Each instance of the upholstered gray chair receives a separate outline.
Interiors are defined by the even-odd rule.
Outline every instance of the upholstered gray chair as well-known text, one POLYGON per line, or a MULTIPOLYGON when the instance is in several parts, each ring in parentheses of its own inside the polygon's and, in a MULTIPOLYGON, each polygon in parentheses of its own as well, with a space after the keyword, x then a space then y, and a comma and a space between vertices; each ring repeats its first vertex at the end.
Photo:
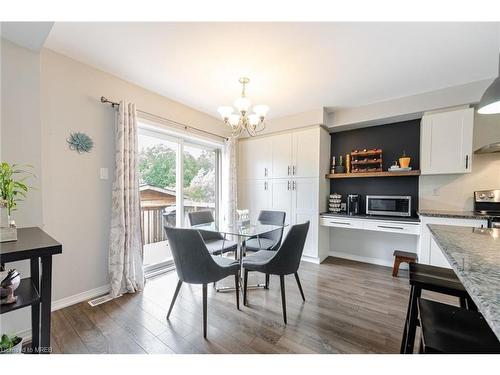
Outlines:
MULTIPOLYGON (((243 245, 246 253, 247 251, 254 252, 261 250, 266 250, 275 251, 280 247, 283 234, 283 228, 285 221, 286 213, 281 211, 274 211, 262 210, 259 214, 258 221, 262 224, 269 225, 282 226, 280 228, 258 236, 252 237, 246 240, 243 245)), ((269 289, 269 274, 266 274, 265 283, 265 288, 269 289)))
MULTIPOLYGON (((233 241, 225 239, 223 235, 217 232, 208 230, 198 229, 209 252, 213 255, 217 255, 225 253, 234 251, 236 259, 237 255, 237 243, 233 241)), ((191 226, 194 226, 208 224, 213 224, 215 221, 211 211, 197 211, 188 213, 188 216, 191 226)))
POLYGON ((244 270, 243 289, 244 287, 243 304, 247 305, 247 283, 249 271, 256 271, 268 274, 280 276, 281 293, 284 324, 287 323, 286 311, 285 288, 284 275, 294 274, 297 284, 304 302, 305 298, 298 274, 298 270, 309 227, 309 221, 302 224, 293 225, 290 229, 281 246, 277 251, 261 250, 242 259, 242 263, 244 270))
POLYGON ((174 261, 179 280, 167 314, 167 321, 169 318, 183 281, 190 284, 202 284, 203 306, 203 335, 206 339, 207 333, 207 284, 217 281, 234 274, 236 297, 236 306, 239 311, 239 262, 229 258, 210 255, 199 232, 194 229, 188 229, 168 227, 164 227, 174 261))

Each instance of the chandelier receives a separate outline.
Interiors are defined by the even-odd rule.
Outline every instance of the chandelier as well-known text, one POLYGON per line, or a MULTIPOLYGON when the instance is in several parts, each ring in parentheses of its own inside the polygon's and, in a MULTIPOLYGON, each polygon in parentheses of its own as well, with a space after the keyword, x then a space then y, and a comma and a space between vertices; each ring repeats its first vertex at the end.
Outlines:
POLYGON ((265 124, 264 120, 269 108, 267 105, 257 105, 253 107, 253 113, 249 115, 249 111, 251 104, 250 100, 246 96, 245 89, 250 80, 245 77, 243 77, 238 80, 242 85, 242 89, 241 96, 235 100, 233 104, 238 113, 233 113, 234 109, 232 106, 222 106, 218 108, 218 111, 225 123, 231 127, 233 137, 238 137, 245 130, 250 136, 254 136, 265 129, 265 124))

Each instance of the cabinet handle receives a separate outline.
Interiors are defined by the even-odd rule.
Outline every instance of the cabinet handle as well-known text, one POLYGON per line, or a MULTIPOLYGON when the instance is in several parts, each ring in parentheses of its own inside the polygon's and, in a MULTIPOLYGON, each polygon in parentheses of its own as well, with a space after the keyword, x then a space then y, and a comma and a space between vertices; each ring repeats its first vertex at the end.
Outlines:
POLYGON ((290 175, 290 166, 288 166, 287 176, 288 175, 290 175))
POLYGON ((344 222, 331 221, 328 223, 333 224, 348 225, 352 225, 350 224, 352 223, 344 222))
POLYGON ((290 190, 290 181, 288 181, 287 184, 287 190, 290 190))
POLYGON ((470 156, 466 155, 465 164, 465 169, 468 169, 468 165, 469 157, 470 156))
POLYGON ((386 226, 382 225, 378 225, 379 228, 393 229, 404 230, 404 228, 402 227, 386 226))
POLYGON ((264 190, 267 190, 267 181, 265 181, 264 184, 264 190))
POLYGON ((296 173, 296 168, 294 165, 292 169, 292 174, 295 175, 296 173))
POLYGON ((296 190, 296 182, 294 179, 292 186, 292 190, 296 190))
POLYGON ((268 168, 264 168, 264 175, 266 178, 268 174, 267 169, 268 168))

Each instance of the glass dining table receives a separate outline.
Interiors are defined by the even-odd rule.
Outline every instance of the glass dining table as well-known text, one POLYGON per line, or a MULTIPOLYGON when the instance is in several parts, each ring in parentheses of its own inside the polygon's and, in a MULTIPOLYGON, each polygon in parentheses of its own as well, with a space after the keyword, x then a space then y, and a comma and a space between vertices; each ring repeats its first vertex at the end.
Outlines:
MULTIPOLYGON (((287 224, 282 225, 284 226, 264 224, 259 222, 255 223, 247 222, 235 222, 237 223, 218 226, 214 223, 208 224, 204 224, 192 226, 193 229, 197 229, 217 232, 223 235, 225 241, 231 238, 236 239, 237 245, 237 255, 236 257, 239 262, 241 267, 243 258, 245 253, 245 249, 244 242, 250 238, 256 238, 258 242, 263 235, 276 231, 282 230, 289 225, 287 224)), ((216 291, 227 291, 234 290, 234 287, 224 286, 216 286, 216 291)), ((248 285, 248 288, 264 287, 266 284, 255 284, 253 285, 248 285)), ((241 280, 241 271, 240 273, 240 282, 241 280)), ((244 288, 240 288, 241 291, 244 288)))

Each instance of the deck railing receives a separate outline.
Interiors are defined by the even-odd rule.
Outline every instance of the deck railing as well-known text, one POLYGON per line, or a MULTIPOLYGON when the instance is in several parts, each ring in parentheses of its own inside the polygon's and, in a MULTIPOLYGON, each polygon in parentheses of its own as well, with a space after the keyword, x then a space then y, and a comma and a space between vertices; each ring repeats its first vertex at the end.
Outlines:
POLYGON ((163 213, 166 206, 160 206, 158 207, 141 207, 141 224, 143 240, 143 244, 148 244, 166 240, 166 236, 163 227, 163 213))

